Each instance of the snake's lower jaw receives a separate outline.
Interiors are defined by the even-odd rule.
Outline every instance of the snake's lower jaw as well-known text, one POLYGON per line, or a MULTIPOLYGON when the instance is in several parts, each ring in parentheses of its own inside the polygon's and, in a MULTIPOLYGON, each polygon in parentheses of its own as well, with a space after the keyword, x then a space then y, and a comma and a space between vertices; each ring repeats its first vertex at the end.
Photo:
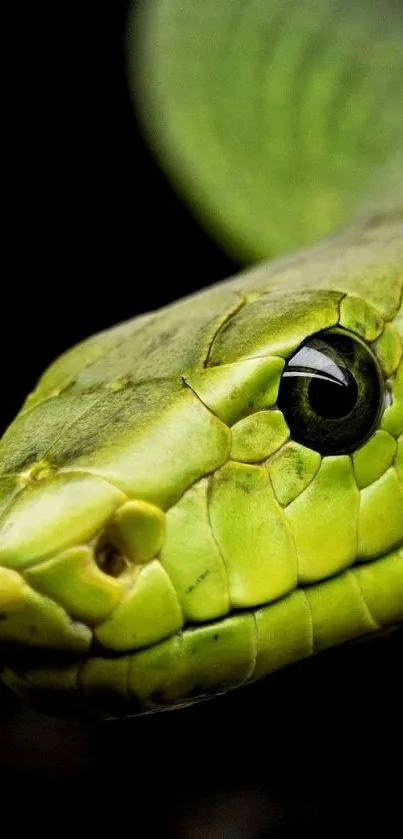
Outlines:
MULTIPOLYGON (((375 636, 385 630, 392 630, 403 624, 403 548, 390 555, 311 587, 298 589, 275 603, 197 626, 189 626, 163 640, 138 650, 122 651, 128 643, 130 627, 126 626, 126 634, 115 635, 114 645, 108 646, 108 635, 119 612, 107 620, 86 647, 91 632, 76 625, 75 652, 29 649, 27 643, 11 652, 2 677, 8 686, 46 712, 58 714, 93 713, 108 717, 144 713, 187 704, 261 678, 300 659, 347 641, 375 636), (96 635, 103 635, 103 643, 95 639, 96 635), (78 650, 80 634, 82 647, 78 650)), ((150 569, 159 563, 151 561, 150 569)), ((141 629, 147 634, 147 623, 141 629)), ((134 614, 133 629, 137 626, 134 614)), ((121 617, 125 617, 122 606, 121 617)))
MULTIPOLYGON (((173 524, 156 505, 140 500, 127 500, 120 491, 92 475, 64 473, 26 488, 3 517, 0 532, 0 640, 7 646, 7 667, 3 676, 9 686, 32 699, 45 700, 45 709, 88 708, 108 714, 138 713, 186 703, 202 696, 219 693, 260 677, 320 650, 403 622, 403 547, 370 562, 355 563, 329 579, 303 586, 289 580, 284 594, 273 595, 270 603, 253 603, 230 613, 230 605, 193 600, 193 609, 204 607, 207 613, 192 622, 183 611, 183 594, 173 582, 168 550, 173 524), (40 535, 48 528, 45 553, 40 535)), ((197 584, 203 589, 204 577, 200 573, 197 584)))

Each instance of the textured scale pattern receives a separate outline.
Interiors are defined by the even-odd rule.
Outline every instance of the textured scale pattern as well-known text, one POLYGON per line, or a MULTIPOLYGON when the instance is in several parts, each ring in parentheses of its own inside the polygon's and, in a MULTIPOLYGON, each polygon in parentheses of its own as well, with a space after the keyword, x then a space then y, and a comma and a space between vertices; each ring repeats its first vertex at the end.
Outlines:
POLYGON ((403 336, 400 316, 403 288, 403 240, 399 223, 393 236, 389 219, 384 225, 361 225, 325 244, 335 259, 325 259, 321 246, 251 272, 139 320, 129 322, 96 337, 64 355, 46 372, 0 445, 3 509, 0 521, 0 584, 3 600, 15 605, 2 611, 0 638, 32 648, 29 657, 12 663, 3 678, 22 693, 50 689, 61 697, 76 696, 114 712, 121 707, 150 710, 235 686, 339 642, 403 621, 403 391, 403 336), (284 362, 307 336, 338 325, 366 340, 378 357, 389 394, 378 428, 365 444, 350 455, 326 457, 293 441, 276 401, 284 362), (151 368, 158 352, 160 377, 146 376, 147 358, 151 368), (43 649, 74 656, 43 662, 43 649), (383 276, 382 297, 373 278, 383 276), (94 424, 94 408, 102 421, 94 424))

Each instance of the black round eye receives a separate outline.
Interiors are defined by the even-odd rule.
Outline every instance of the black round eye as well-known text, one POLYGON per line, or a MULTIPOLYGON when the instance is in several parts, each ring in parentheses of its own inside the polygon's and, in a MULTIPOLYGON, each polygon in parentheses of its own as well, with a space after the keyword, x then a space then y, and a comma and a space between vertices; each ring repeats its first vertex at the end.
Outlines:
POLYGON ((279 389, 278 406, 283 413, 294 440, 325 455, 333 455, 351 452, 362 444, 371 435, 382 409, 384 390, 382 377, 377 360, 365 343, 351 334, 336 329, 317 334, 304 343, 288 361, 283 373, 279 389))

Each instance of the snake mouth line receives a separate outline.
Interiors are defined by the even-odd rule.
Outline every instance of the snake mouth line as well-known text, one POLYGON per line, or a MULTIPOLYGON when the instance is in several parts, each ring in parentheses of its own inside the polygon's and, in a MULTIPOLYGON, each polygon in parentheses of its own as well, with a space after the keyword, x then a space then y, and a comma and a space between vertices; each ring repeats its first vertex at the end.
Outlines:
POLYGON ((8 645, 3 649, 4 681, 20 694, 27 694, 52 711, 54 701, 62 714, 83 705, 107 716, 144 713, 187 704, 203 697, 225 692, 239 685, 253 681, 324 650, 359 638, 397 630, 403 625, 403 546, 383 557, 351 567, 336 576, 318 583, 302 586, 275 602, 234 612, 224 617, 200 624, 188 624, 173 636, 141 649, 120 651, 106 650, 95 640, 85 652, 61 652, 52 650, 20 649, 8 645))
MULTIPOLYGON (((394 606, 396 600, 398 606, 403 593, 403 542, 392 550, 366 561, 358 562, 325 578, 308 583, 301 582, 292 590, 286 594, 275 599, 239 608, 232 608, 226 613, 211 619, 196 621, 186 620, 177 632, 166 635, 153 643, 138 644, 122 649, 111 648, 103 643, 93 632, 97 627, 89 627, 91 634, 91 641, 89 647, 81 652, 64 648, 28 646, 28 657, 43 661, 78 660, 84 661, 97 656, 112 659, 118 659, 126 655, 133 655, 155 648, 175 637, 180 637, 184 634, 217 628, 227 621, 235 618, 249 615, 254 616, 260 611, 278 607, 297 595, 304 596, 312 624, 313 652, 316 652, 315 635, 315 615, 312 609, 312 597, 322 597, 326 591, 337 593, 338 589, 342 593, 349 581, 353 581, 362 603, 373 626, 374 631, 381 630, 396 617, 394 606), (379 587, 371 592, 369 584, 372 577, 379 587), (391 578, 387 579, 388 568, 394 569, 391 578), (388 608, 391 608, 391 621, 388 620, 388 608), (378 603, 375 598, 375 594, 379 599, 378 603)), ((102 538, 99 542, 101 546, 97 564, 104 574, 113 580, 121 578, 127 583, 133 580, 128 560, 102 538)), ((3 660, 10 655, 14 658, 24 658, 25 654, 24 645, 12 640, 2 640, 1 647, 3 660)), ((1 604, 1 588, 0 590, 0 623, 6 620, 7 615, 1 604)), ((402 608, 397 610, 397 623, 403 620, 403 599, 402 608)), ((69 616, 72 625, 80 625, 81 621, 69 616)), ((342 604, 338 603, 338 612, 342 614, 342 604)), ((84 547, 71 550, 85 551, 84 547)))

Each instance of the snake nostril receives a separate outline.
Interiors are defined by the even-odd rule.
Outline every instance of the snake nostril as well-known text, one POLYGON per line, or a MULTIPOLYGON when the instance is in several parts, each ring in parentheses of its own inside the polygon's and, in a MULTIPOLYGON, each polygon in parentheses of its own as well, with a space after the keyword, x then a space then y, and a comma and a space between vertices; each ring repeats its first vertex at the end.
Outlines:
POLYGON ((158 508, 146 501, 128 501, 118 509, 110 521, 105 531, 94 546, 95 560, 100 570, 110 577, 118 578, 132 571, 134 567, 138 567, 151 561, 159 552, 164 540, 164 513, 158 508))
POLYGON ((102 572, 111 577, 117 578, 119 577, 130 568, 130 564, 126 557, 123 556, 116 547, 108 543, 104 543, 106 544, 100 545, 95 555, 96 563, 102 572))

